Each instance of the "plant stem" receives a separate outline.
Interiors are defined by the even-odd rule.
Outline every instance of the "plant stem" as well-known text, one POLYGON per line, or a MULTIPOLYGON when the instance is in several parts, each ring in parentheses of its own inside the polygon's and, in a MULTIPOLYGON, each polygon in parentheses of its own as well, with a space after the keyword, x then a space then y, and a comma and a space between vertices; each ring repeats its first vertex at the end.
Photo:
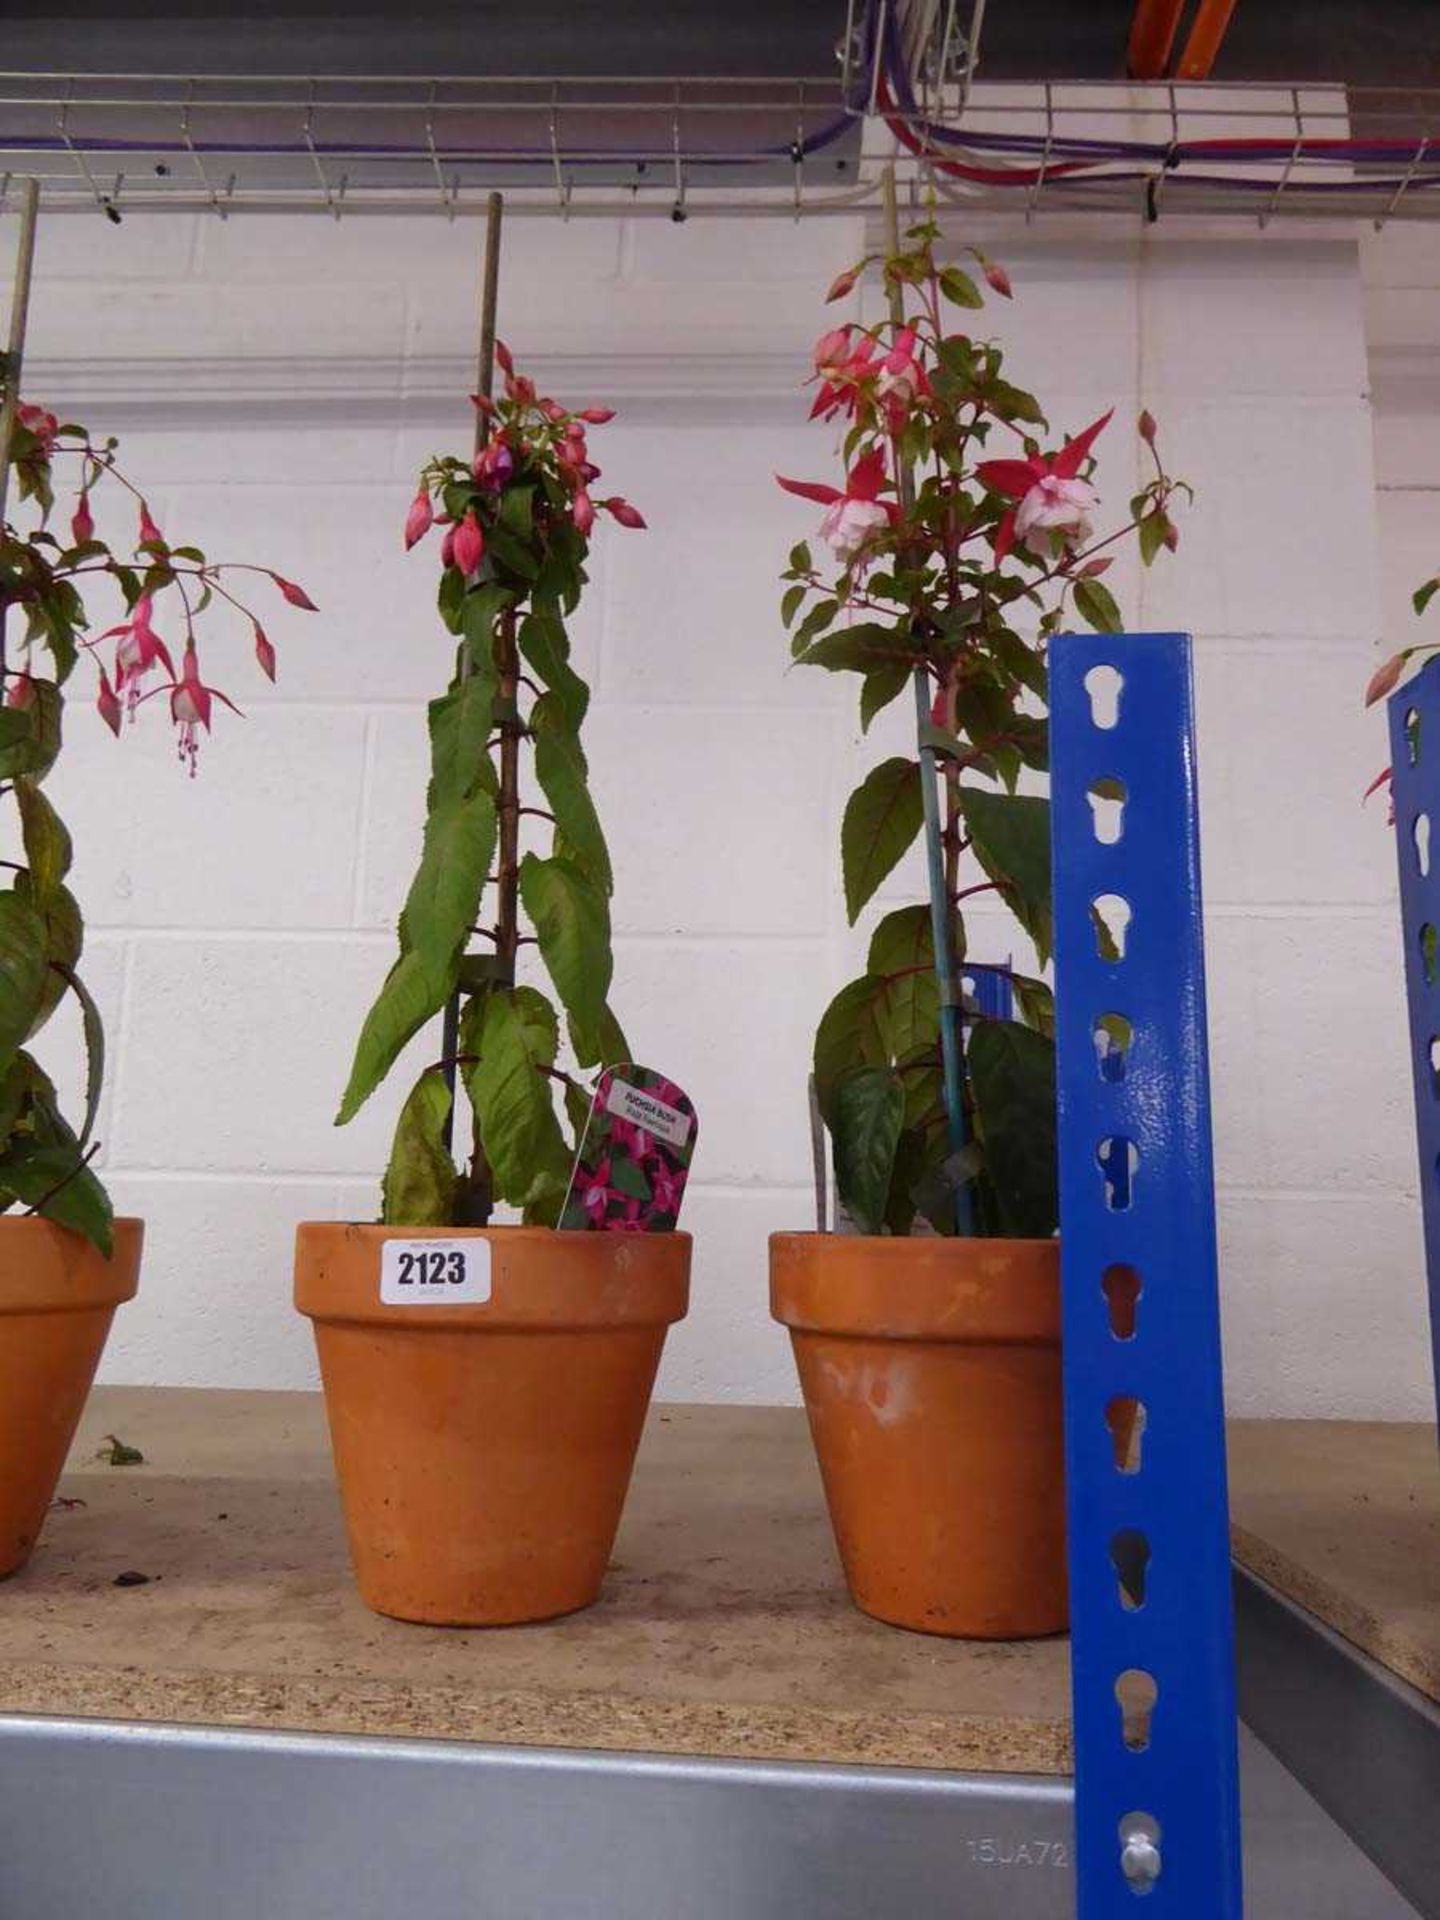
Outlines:
MULTIPOLYGON (((948 1141, 952 1157, 966 1146, 962 1011, 954 961, 949 891, 939 812, 936 754, 923 740, 932 705, 926 667, 917 665, 913 675, 935 967, 939 995, 944 1094, 948 1141)), ((900 243, 894 166, 886 174, 884 189, 888 253, 896 256, 900 243)), ((957 1233, 967 1236, 975 1231, 969 1186, 962 1183, 955 1188, 954 1203, 957 1233)), ((913 476, 896 447, 896 487, 902 514, 908 514, 913 502, 913 476)), ((905 324, 904 296, 900 283, 887 278, 890 316, 897 328, 905 324)))

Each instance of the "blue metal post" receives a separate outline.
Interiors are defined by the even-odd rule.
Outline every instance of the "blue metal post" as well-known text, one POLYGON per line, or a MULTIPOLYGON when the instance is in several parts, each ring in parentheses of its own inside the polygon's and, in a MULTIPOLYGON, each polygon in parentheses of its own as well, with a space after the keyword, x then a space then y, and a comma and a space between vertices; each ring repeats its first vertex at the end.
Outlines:
POLYGON ((1075 1746, 1078 1915, 1085 1920, 1131 1914, 1138 1894, 1152 1920, 1238 1920, 1241 1898, 1233 1649, 1189 639, 1184 635, 1059 636, 1050 647, 1051 741, 1064 1363, 1075 1746), (1098 840, 1088 793, 1098 780, 1123 782, 1121 832, 1111 845, 1098 840), (1117 712, 1091 702, 1096 668, 1120 675, 1117 712), (1104 957, 1095 914, 1123 933, 1120 959, 1104 957))
POLYGON ((1388 703, 1395 827, 1403 933, 1422 1214, 1430 1300, 1432 1344, 1437 1393, 1440 1397, 1440 659, 1432 659, 1417 676, 1393 695, 1388 703))

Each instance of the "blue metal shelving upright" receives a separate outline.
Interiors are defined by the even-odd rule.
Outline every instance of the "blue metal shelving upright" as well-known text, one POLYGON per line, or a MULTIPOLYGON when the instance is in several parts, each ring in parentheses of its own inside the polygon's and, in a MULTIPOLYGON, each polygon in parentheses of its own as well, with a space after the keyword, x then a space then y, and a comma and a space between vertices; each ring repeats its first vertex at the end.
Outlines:
POLYGON ((1193 716, 1187 635, 1059 636, 1049 650, 1064 1354, 1076 1781, 1077 1909, 1081 1920, 1110 1920, 1146 1897, 1145 1913, 1180 1920, 1237 1920, 1241 1891, 1232 1619, 1205 1012, 1193 716), (1102 838, 1092 798, 1123 798, 1119 826, 1102 838))
POLYGON ((1388 704, 1396 846, 1403 934, 1422 1215, 1429 1290, 1433 1364, 1440 1397, 1440 661, 1437 657, 1391 697, 1388 704))

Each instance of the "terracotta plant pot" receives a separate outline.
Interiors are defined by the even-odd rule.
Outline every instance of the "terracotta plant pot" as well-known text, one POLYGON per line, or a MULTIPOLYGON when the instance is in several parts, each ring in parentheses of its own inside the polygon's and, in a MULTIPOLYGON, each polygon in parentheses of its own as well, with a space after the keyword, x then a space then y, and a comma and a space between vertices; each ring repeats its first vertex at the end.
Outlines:
POLYGON ((38 1217, 0 1218, 0 1579, 22 1568, 33 1550, 77 1427, 116 1308, 136 1293, 144 1223, 118 1218, 113 1223, 113 1257, 107 1261, 84 1237, 38 1217))
POLYGON ((474 1626, 514 1624, 563 1614, 594 1603, 608 1562, 668 1325, 684 1316, 688 1299, 690 1236, 570 1232, 520 1227, 456 1230, 309 1222, 297 1230, 295 1301, 314 1324, 335 1460, 357 1582, 366 1604, 381 1613, 411 1621, 474 1626), (489 1243, 490 1298, 482 1304, 386 1304, 380 1298, 381 1254, 386 1242, 489 1243))
POLYGON ((770 1240, 771 1312, 789 1328, 833 1527, 852 1598, 864 1612, 896 1625, 948 1636, 1007 1639, 1057 1633, 1067 1625, 1064 1522, 1058 1242, 780 1233, 770 1240))

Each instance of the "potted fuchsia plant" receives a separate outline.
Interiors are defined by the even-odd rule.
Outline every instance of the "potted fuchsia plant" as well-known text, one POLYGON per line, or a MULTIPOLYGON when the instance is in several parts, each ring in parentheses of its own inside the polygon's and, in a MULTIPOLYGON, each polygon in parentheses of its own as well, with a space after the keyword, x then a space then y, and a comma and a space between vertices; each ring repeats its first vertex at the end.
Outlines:
MULTIPOLYGON (((114 732, 153 700, 167 704, 182 763, 194 774, 200 735, 210 727, 215 702, 233 704, 202 678, 198 646, 201 618, 217 599, 239 609, 251 623, 258 664, 273 679, 273 645, 234 589, 235 575, 269 571, 209 561, 199 548, 169 545, 138 491, 118 467, 115 440, 100 442, 38 407, 18 403, 9 447, 0 455, 35 520, 28 531, 0 523, 0 791, 14 806, 21 858, 4 862, 11 880, 0 896, 0 1474, 0 1578, 28 1560, 75 1430, 116 1307, 135 1293, 144 1227, 138 1219, 114 1219, 109 1197, 92 1164, 104 1068, 103 1019, 81 976, 84 917, 68 886, 72 841, 44 786, 61 753, 67 689, 82 660, 94 674, 99 715, 114 732), (68 997, 78 1007, 89 1064, 79 1125, 67 1118, 59 1092, 27 1046, 68 997), (90 500, 100 490, 129 492, 139 515, 134 554, 123 560, 96 533, 90 500), (126 613, 119 624, 93 634, 84 599, 98 588, 112 593, 126 613), (67 533, 51 531, 56 470, 71 468, 75 499, 67 533), (166 624, 180 653, 180 670, 156 623, 166 624)), ((302 588, 269 572, 287 602, 310 609, 302 588)))
POLYGON ((631 1058, 611 1008, 610 859, 590 791, 581 734, 590 695, 570 662, 566 623, 581 598, 591 537, 600 514, 633 529, 645 523, 623 498, 597 496, 586 431, 612 417, 605 409, 566 410, 541 395, 498 346, 503 397, 477 400, 484 426, 474 459, 436 458, 425 469, 404 530, 407 547, 441 524, 439 614, 458 645, 448 690, 429 705, 431 768, 420 862, 399 919, 399 952, 363 1025, 337 1122, 344 1125, 379 1086, 412 1036, 448 1008, 440 1054, 424 1066, 401 1108, 376 1225, 312 1223, 298 1230, 295 1301, 313 1319, 350 1542, 361 1595, 376 1611, 418 1621, 485 1626, 541 1618, 588 1605, 598 1594, 667 1328, 686 1311, 690 1240, 679 1232, 584 1231, 629 1226, 638 1195, 654 1201, 669 1173, 662 1148, 644 1127, 611 1129, 611 1152, 570 1183, 592 1096, 561 1060, 562 1028, 579 1073, 631 1058), (457 1085, 469 1107, 468 1152, 457 1167, 450 1140, 457 1085), (554 993, 521 977, 533 952, 554 993), (495 1224, 498 1205, 518 1211, 520 1225, 495 1224))
MULTIPOLYGON (((889 293, 888 320, 833 328, 815 347, 816 415, 844 425, 844 476, 837 484, 781 479, 784 488, 823 507, 823 561, 803 542, 791 552, 782 612, 799 663, 859 677, 861 728, 902 695, 916 700, 916 748, 867 772, 845 808, 840 858, 851 924, 922 833, 929 853, 929 899, 886 912, 873 926, 865 971, 834 996, 816 1031, 813 1083, 832 1151, 836 1191, 856 1233, 775 1235, 771 1243, 771 1310, 789 1327, 838 1545, 856 1604, 885 1620, 935 1633, 1002 1638, 1057 1631, 1065 1624, 1052 992, 1039 973, 998 968, 1010 1012, 986 1010, 959 983, 980 959, 967 946, 966 904, 986 898, 1006 904, 1029 936, 1042 970, 1050 955, 1045 642, 1073 615, 1100 632, 1120 629, 1120 611, 1102 579, 1118 542, 1135 536, 1145 564, 1177 540, 1170 509, 1177 485, 1162 469, 1148 413, 1138 425, 1151 469, 1117 531, 1096 536, 1095 447, 1110 415, 1057 442, 1035 398, 1009 380, 1000 348, 949 321, 983 306, 975 278, 937 256, 942 235, 929 220, 838 279, 828 297, 842 299, 873 268, 889 293)), ((1005 270, 970 248, 991 290, 1010 297, 1005 270)))

